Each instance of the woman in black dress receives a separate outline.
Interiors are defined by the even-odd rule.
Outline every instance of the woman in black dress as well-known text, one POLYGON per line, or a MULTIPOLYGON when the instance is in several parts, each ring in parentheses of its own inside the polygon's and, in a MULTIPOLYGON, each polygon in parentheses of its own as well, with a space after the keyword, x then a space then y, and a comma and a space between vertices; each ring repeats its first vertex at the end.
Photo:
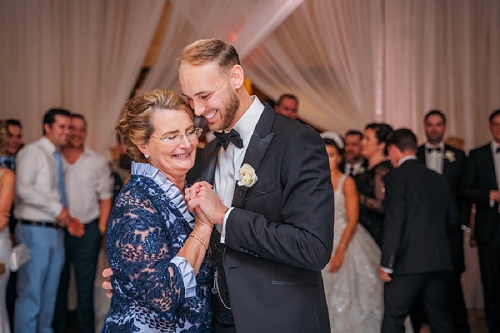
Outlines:
POLYGON ((359 221, 367 230, 381 248, 382 246, 383 225, 384 215, 383 203, 385 188, 383 178, 392 168, 391 164, 386 157, 387 150, 386 143, 387 136, 393 131, 392 127, 384 123, 371 123, 365 126, 364 135, 362 141, 362 153, 368 162, 367 170, 360 170, 359 175, 356 181, 359 194, 359 209, 360 207, 359 221))

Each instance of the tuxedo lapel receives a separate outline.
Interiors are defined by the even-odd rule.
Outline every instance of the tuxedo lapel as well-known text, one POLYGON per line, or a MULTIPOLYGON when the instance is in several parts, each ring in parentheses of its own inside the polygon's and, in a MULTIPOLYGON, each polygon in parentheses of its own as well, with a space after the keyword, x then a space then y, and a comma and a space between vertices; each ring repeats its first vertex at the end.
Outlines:
MULTIPOLYGON (((259 175, 259 167, 264 156, 275 134, 271 133, 272 125, 274 124, 275 112, 267 103, 257 125, 247 148, 243 162, 249 164, 255 171, 259 175)), ((239 186, 236 182, 232 205, 233 207, 244 208, 244 203, 246 194, 249 188, 244 186, 239 186)))
POLYGON ((483 170, 489 175, 484 178, 488 177, 489 178, 490 178, 494 185, 495 189, 498 189, 498 180, 496 179, 496 175, 494 162, 494 158, 491 150, 491 146, 489 144, 485 150, 485 157, 484 162, 485 162, 483 170))
POLYGON ((220 147, 218 140, 214 140, 206 145, 203 156, 202 171, 200 177, 200 181, 206 181, 213 185, 214 183, 215 171, 218 159, 218 154, 220 147))

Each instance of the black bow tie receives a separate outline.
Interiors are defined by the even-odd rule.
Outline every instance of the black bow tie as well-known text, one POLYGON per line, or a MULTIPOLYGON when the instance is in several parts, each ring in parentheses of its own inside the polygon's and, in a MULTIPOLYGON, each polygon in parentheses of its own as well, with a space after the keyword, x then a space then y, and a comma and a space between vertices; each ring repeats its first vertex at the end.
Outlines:
POLYGON ((496 153, 500 153, 500 147, 497 147, 495 151, 496 153))
POLYGON ((433 148, 429 147, 427 149, 430 154, 432 151, 435 151, 439 153, 441 152, 441 147, 437 147, 433 148))
POLYGON ((228 133, 217 132, 213 132, 213 133, 219 142, 222 147, 226 150, 230 142, 232 142, 236 147, 241 149, 243 146, 243 141, 240 136, 240 135, 236 130, 233 129, 228 133))

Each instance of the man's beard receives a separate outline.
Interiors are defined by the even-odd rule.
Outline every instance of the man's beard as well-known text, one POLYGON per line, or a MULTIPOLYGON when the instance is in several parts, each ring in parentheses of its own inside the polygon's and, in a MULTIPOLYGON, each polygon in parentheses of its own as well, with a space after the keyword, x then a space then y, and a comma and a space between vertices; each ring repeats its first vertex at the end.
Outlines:
POLYGON ((230 95, 228 100, 224 108, 224 112, 222 116, 222 123, 220 127, 216 128, 210 128, 210 125, 215 126, 215 124, 210 124, 209 122, 209 127, 211 130, 218 131, 228 128, 233 122, 235 118, 236 113, 239 107, 240 103, 239 99, 237 95, 234 91, 230 91, 230 95))

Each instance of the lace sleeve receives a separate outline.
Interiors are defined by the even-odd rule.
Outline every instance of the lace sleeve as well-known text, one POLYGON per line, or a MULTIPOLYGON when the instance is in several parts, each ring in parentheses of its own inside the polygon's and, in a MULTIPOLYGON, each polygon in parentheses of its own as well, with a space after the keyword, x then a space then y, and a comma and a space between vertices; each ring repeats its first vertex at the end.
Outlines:
POLYGON ((368 208, 373 210, 379 213, 384 213, 383 202, 385 195, 385 191, 384 176, 391 170, 387 166, 381 165, 375 170, 374 185, 374 192, 375 198, 366 198, 366 204, 368 208))
POLYGON ((173 312, 184 300, 184 284, 180 270, 171 260, 182 245, 179 239, 171 236, 177 234, 169 229, 176 227, 166 222, 165 216, 168 212, 159 213, 153 206, 147 196, 141 198, 137 193, 130 194, 133 190, 122 193, 117 201, 110 217, 107 238, 107 251, 113 273, 112 279, 113 287, 117 297, 131 298, 140 303, 146 304, 157 312, 173 312))

